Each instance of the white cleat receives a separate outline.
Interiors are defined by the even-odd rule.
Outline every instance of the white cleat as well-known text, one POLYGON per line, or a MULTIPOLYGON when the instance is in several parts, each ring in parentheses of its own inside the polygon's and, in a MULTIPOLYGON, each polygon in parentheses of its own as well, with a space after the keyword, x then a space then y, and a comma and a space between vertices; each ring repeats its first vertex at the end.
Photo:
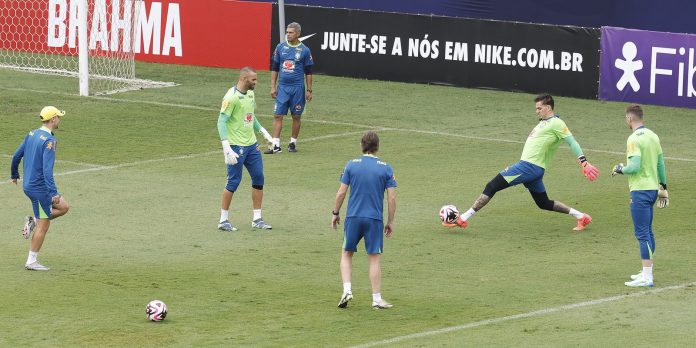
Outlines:
POLYGON ((47 271, 51 269, 47 267, 42 265, 36 261, 30 264, 25 264, 25 269, 29 270, 40 271, 47 271))
POLYGON ((654 285, 653 281, 651 279, 650 281, 646 279, 641 275, 635 279, 631 281, 623 283, 627 286, 632 287, 653 287, 654 285))
POLYGON ((638 272, 637 274, 630 275, 630 279, 634 280, 642 276, 642 272, 638 272))
POLYGON ((351 292, 346 292, 348 293, 343 293, 343 294, 338 304, 338 307, 341 308, 346 308, 348 304, 348 302, 352 300, 353 298, 353 296, 351 292))
POLYGON ((22 231, 22 235, 25 239, 29 239, 36 226, 36 219, 32 216, 26 216, 25 219, 25 223, 22 231))
POLYGON ((379 301, 373 301, 372 303, 372 307, 375 309, 388 309, 393 307, 394 306, 383 299, 379 301))
POLYGON ((263 219, 259 218, 260 219, 253 220, 251 224, 251 227, 257 229, 272 229, 272 226, 266 223, 263 219))
POLYGON ((223 221, 218 224, 218 228, 219 230, 228 232, 233 231, 237 231, 237 229, 232 223, 227 220, 226 220, 224 221, 223 221))

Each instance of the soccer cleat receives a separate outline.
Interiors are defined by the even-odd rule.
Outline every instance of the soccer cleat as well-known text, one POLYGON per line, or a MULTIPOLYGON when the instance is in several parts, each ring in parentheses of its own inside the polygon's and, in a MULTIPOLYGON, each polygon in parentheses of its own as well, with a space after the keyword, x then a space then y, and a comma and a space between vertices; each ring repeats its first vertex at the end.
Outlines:
POLYGON ((587 225, 588 225, 592 222, 592 218, 591 216, 587 214, 583 214, 583 216, 579 219, 577 219, 577 223, 576 227, 573 228, 574 231, 581 231, 585 229, 587 225))
POLYGON ((26 270, 43 271, 47 271, 51 269, 38 263, 38 261, 36 261, 30 264, 25 264, 25 268, 26 270))
POLYGON ((25 219, 25 223, 22 232, 22 236, 26 239, 28 239, 34 230, 36 226, 36 221, 34 217, 32 216, 26 216, 25 219))
POLYGON ((237 231, 237 228, 233 225, 227 220, 223 221, 218 224, 218 229, 222 231, 228 231, 226 232, 233 231, 237 231))
POLYGON ((457 226, 463 229, 464 229, 468 226, 468 222, 464 220, 461 219, 461 217, 458 217, 456 221, 453 223, 446 222, 442 222, 442 226, 450 228, 454 227, 458 227, 457 226))
POLYGON ((343 294, 338 304, 338 307, 341 308, 346 308, 348 304, 348 302, 352 300, 353 298, 353 296, 351 292, 346 292, 348 293, 343 293, 343 294))
POLYGON ((630 275, 630 279, 634 280, 640 277, 642 277, 642 272, 638 272, 637 274, 630 275))
POLYGON ((372 304, 373 309, 388 309, 393 307, 394 306, 383 299, 379 301, 373 301, 372 304))
POLYGON ((296 145, 294 142, 290 142, 292 143, 289 143, 288 148, 288 152, 297 152, 296 145))
POLYGON ((259 218, 260 219, 253 220, 251 226, 252 228, 261 229, 272 229, 272 226, 266 223, 263 219, 259 218))
POLYGON ((273 154, 282 152, 282 150, 279 146, 275 146, 275 144, 272 149, 269 148, 268 150, 264 151, 264 154, 273 154))
POLYGON ((651 279, 650 281, 644 278, 641 273, 641 275, 639 276, 635 279, 631 281, 623 283, 627 286, 632 287, 653 287, 654 285, 653 281, 651 279))

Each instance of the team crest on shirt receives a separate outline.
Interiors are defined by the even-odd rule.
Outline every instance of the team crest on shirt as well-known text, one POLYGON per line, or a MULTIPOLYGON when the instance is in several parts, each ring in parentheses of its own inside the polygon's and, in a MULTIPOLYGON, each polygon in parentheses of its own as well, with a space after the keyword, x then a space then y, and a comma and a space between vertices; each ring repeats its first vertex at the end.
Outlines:
POLYGON ((301 56, 301 50, 297 49, 299 50, 296 50, 295 56, 295 60, 299 61, 301 56))
POLYGON ((285 60, 283 63, 283 71, 286 72, 293 72, 295 68, 295 62, 292 60, 285 60))
POLYGON ((253 113, 247 113, 245 119, 246 122, 252 122, 253 120, 253 113))

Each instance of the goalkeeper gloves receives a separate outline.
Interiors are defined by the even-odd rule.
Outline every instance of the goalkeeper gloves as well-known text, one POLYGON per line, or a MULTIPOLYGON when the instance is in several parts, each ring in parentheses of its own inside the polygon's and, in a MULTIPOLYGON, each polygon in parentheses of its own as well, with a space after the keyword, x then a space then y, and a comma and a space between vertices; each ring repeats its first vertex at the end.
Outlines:
POLYGON ((623 174, 624 163, 619 163, 613 167, 611 175, 613 177, 620 174, 623 174))
POLYGON ((659 187, 657 204, 658 208, 664 208, 668 206, 669 204, 669 197, 666 184, 660 184, 659 187))
POLYGON ((225 162, 228 165, 233 165, 237 164, 239 155, 233 151, 230 145, 228 140, 222 140, 221 143, 222 143, 225 162))
POLYGON ((595 167, 589 163, 584 155, 581 155, 578 157, 578 161, 582 168, 583 175, 590 181, 594 181, 598 178, 599 174, 599 170, 595 167))

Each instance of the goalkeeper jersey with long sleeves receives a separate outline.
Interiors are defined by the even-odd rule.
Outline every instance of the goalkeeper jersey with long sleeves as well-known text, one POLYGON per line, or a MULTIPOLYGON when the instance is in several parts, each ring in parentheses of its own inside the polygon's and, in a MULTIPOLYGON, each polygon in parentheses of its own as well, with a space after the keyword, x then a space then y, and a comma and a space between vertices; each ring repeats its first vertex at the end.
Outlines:
POLYGON ((51 131, 46 126, 29 132, 22 143, 15 152, 11 164, 11 179, 19 179, 19 164, 24 158, 23 168, 24 172, 23 189, 30 192, 45 192, 52 197, 58 195, 57 189, 54 179, 53 170, 55 161, 56 141, 51 131))

